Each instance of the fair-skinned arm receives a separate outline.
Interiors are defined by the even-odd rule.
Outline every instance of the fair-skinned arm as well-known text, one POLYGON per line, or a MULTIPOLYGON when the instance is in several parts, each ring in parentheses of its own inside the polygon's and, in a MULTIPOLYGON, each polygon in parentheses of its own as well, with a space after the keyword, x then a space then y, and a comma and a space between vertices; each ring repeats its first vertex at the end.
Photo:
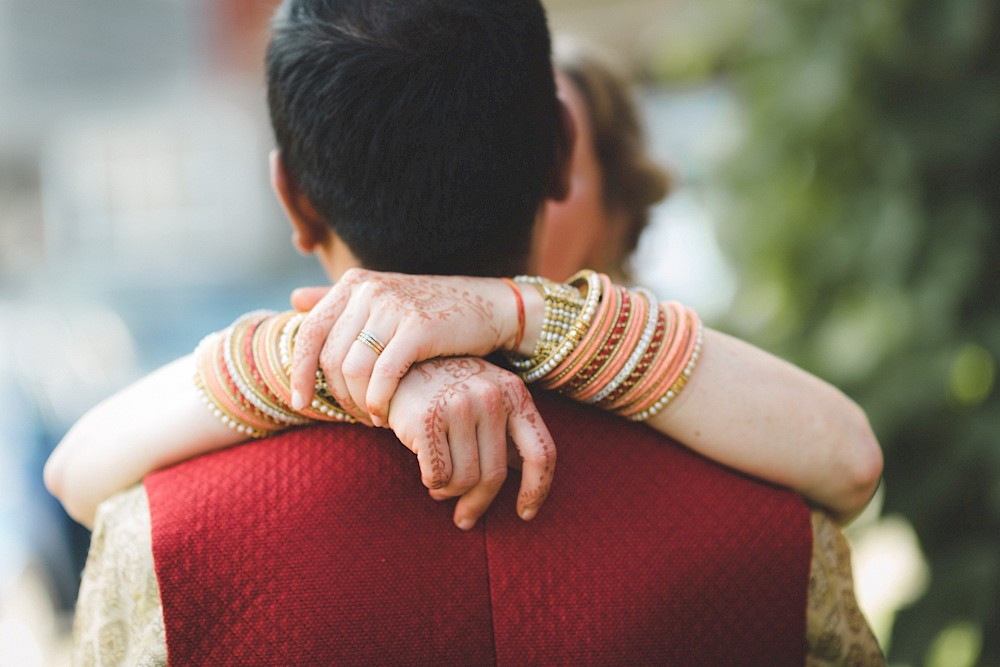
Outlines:
MULTIPOLYGON (((698 367, 681 396, 667 409, 645 422, 652 428, 721 463, 796 491, 845 522, 862 510, 878 485, 882 466, 881 450, 862 410, 839 390, 810 374, 751 345, 707 328, 698 367)), ((356 270, 349 271, 333 288, 308 288, 293 294, 293 306, 313 311, 299 329, 291 383, 304 402, 311 398, 311 379, 317 367, 324 369, 332 393, 344 407, 383 424, 397 380, 414 361, 450 354, 485 354, 512 346, 518 328, 516 303, 509 286, 497 279, 479 278, 413 276, 356 270), (385 347, 379 356, 356 340, 361 329, 371 330, 385 347)), ((544 302, 534 289, 524 289, 525 335, 517 352, 530 354, 542 325, 544 302)))
POLYGON ((795 490, 814 503, 826 508, 837 521, 844 524, 861 512, 874 493, 881 475, 883 454, 862 409, 836 388, 795 366, 731 336, 706 328, 699 365, 682 393, 673 404, 647 421, 648 426, 672 437, 705 456, 736 469, 795 490))
POLYGON ((58 498, 71 517, 90 528, 98 504, 116 492, 135 484, 150 472, 192 457, 238 443, 246 438, 222 423, 204 405, 194 383, 194 361, 189 355, 168 364, 106 399, 86 413, 66 434, 46 462, 43 478, 49 491, 58 498))

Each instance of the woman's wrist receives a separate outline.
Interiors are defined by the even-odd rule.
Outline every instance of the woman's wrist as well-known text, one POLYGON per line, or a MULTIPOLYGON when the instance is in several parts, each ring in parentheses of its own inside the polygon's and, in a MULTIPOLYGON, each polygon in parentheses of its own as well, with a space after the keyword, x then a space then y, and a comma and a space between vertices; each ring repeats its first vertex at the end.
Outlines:
POLYGON ((535 350, 544 320, 545 303, 543 294, 531 285, 507 279, 501 279, 507 286, 508 294, 504 296, 504 306, 501 327, 502 331, 500 349, 512 355, 530 357, 535 350))
POLYGON ((203 401, 221 422, 241 435, 257 438, 268 436, 290 426, 299 426, 315 421, 355 421, 354 417, 342 409, 328 392, 323 373, 317 372, 313 401, 295 409, 289 374, 297 330, 305 315, 293 311, 282 313, 256 311, 240 317, 234 324, 220 332, 207 336, 199 345, 194 355, 196 368, 194 381, 203 401))
POLYGON ((525 357, 531 356, 536 347, 542 328, 545 307, 544 298, 539 290, 532 288, 524 289, 525 285, 521 285, 521 293, 524 306, 525 320, 524 333, 520 344, 514 352, 525 357))

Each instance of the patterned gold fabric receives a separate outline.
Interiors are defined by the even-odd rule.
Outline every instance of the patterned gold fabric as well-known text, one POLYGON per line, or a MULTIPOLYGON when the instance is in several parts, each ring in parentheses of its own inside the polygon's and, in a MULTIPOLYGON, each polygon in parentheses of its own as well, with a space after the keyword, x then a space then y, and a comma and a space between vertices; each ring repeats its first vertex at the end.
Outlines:
MULTIPOLYGON (((166 639, 152 554, 149 506, 144 487, 139 485, 110 499, 99 508, 89 556, 83 576, 74 629, 74 664, 78 667, 153 667, 166 665, 166 639)), ((855 600, 849 547, 841 532, 822 512, 813 511, 813 546, 807 607, 807 667, 838 665, 861 667, 885 665, 885 660, 855 600)))
POLYGON ((823 667, 831 665, 848 665, 854 667, 880 666, 886 663, 878 644, 858 606, 853 587, 850 548, 841 531, 823 513, 814 511, 812 515, 813 535, 813 555, 811 564, 807 606, 807 667, 823 667))
POLYGON ((149 505, 144 487, 138 485, 107 500, 98 509, 90 550, 81 585, 74 624, 73 664, 77 667, 154 667, 167 665, 165 633, 159 594, 152 554, 149 505))

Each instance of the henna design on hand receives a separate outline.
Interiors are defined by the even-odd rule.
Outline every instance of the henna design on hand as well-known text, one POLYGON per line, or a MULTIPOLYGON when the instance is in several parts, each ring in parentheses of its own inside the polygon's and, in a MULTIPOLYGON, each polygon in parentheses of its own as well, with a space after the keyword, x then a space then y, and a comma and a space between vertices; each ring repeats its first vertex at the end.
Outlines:
POLYGON ((326 341, 326 336, 311 336, 304 332, 315 331, 329 332, 336 324, 337 318, 333 313, 340 313, 350 298, 350 290, 336 289, 339 287, 356 285, 364 279, 365 273, 357 270, 353 270, 346 273, 331 292, 312 308, 306 321, 299 330, 295 338, 295 359, 318 359, 326 341))
POLYGON ((521 491, 518 497, 519 505, 538 508, 545 500, 551 490, 553 453, 555 446, 546 429, 540 427, 540 416, 534 406, 531 394, 523 383, 518 380, 514 382, 509 382, 504 385, 504 398, 507 402, 506 406, 510 414, 520 418, 530 425, 537 439, 543 443, 542 452, 545 460, 545 464, 538 480, 539 484, 538 489, 521 491))
MULTIPOLYGON (((499 337, 500 331, 494 320, 494 304, 480 295, 459 288, 449 284, 444 284, 438 279, 408 276, 404 277, 397 277, 389 275, 371 279, 375 286, 373 296, 382 298, 397 309, 413 313, 423 320, 428 321, 437 320, 448 321, 453 315, 460 318, 473 314, 489 325, 490 330, 499 337)), ((450 279, 453 283, 461 279, 450 279)))
POLYGON ((416 367, 427 383, 441 378, 430 373, 431 368, 444 372, 450 380, 442 384, 432 398, 424 420, 425 436, 430 445, 430 456, 435 480, 441 481, 441 485, 432 488, 444 486, 445 466, 443 451, 445 444, 444 412, 450 401, 458 394, 469 391, 468 380, 492 369, 502 374, 502 397, 504 411, 512 418, 519 419, 530 426, 536 439, 543 443, 542 452, 545 462, 538 480, 537 488, 520 492, 519 500, 522 507, 538 507, 544 502, 551 488, 553 457, 555 447, 536 410, 530 393, 520 379, 490 365, 482 359, 465 357, 432 360, 416 367))
MULTIPOLYGON (((316 339, 306 336, 296 336, 295 344, 296 346, 296 356, 304 358, 318 357, 321 350, 326 341, 323 339, 316 339)), ((313 321, 312 328, 316 329, 331 330, 336 324, 336 318, 332 315, 333 310, 330 308, 325 308, 321 310, 314 310, 313 321)), ((342 296, 336 303, 340 304, 345 300, 342 296)))
POLYGON ((429 408, 424 418, 424 433, 429 446, 429 455, 433 475, 430 488, 439 489, 447 485, 446 472, 443 449, 445 445, 445 409, 453 397, 469 390, 467 382, 470 378, 483 372, 486 368, 486 362, 476 358, 442 358, 428 361, 418 366, 417 370, 428 383, 436 378, 427 368, 443 370, 452 380, 440 386, 431 399, 429 408))

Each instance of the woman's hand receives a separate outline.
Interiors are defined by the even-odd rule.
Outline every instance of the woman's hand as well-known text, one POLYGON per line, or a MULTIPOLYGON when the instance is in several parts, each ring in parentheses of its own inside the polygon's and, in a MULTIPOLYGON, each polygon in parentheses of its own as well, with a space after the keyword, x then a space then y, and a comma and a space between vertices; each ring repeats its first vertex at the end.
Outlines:
POLYGON ((403 444, 417 455, 423 482, 433 498, 440 500, 461 495, 454 512, 455 525, 464 530, 470 529, 493 501, 506 478, 508 462, 521 461, 522 476, 516 511, 525 520, 533 519, 550 490, 556 460, 555 445, 520 377, 473 356, 432 359, 415 364, 400 382, 391 402, 389 425, 403 444), (508 451, 508 434, 516 451, 508 451))
POLYGON ((381 427, 388 422, 390 401, 398 384, 414 362, 454 355, 486 355, 502 347, 509 347, 518 334, 518 302, 510 287, 499 279, 485 278, 415 276, 351 269, 317 302, 309 303, 317 296, 314 290, 300 292, 293 297, 293 305, 302 310, 313 308, 298 330, 291 372, 294 408, 299 409, 312 399, 317 367, 323 370, 331 395, 352 415, 381 427), (358 338, 363 330, 375 340, 369 345, 358 338))
POLYGON ((521 378, 478 358, 448 355, 489 353, 516 337, 518 324, 517 304, 509 286, 497 279, 414 276, 351 270, 332 288, 297 289, 291 301, 297 310, 312 310, 298 330, 292 368, 292 387, 305 402, 311 398, 317 365, 323 369, 328 388, 343 407, 364 420, 370 414, 375 425, 387 424, 418 459, 422 480, 436 500, 460 496, 453 519, 461 529, 469 530, 490 505, 506 478, 508 464, 523 466, 516 511, 525 521, 534 517, 548 493, 554 472, 555 446, 521 378), (380 354, 357 338, 360 331, 370 332, 384 348, 380 354), (507 302, 506 319, 498 315, 497 301, 507 302))

